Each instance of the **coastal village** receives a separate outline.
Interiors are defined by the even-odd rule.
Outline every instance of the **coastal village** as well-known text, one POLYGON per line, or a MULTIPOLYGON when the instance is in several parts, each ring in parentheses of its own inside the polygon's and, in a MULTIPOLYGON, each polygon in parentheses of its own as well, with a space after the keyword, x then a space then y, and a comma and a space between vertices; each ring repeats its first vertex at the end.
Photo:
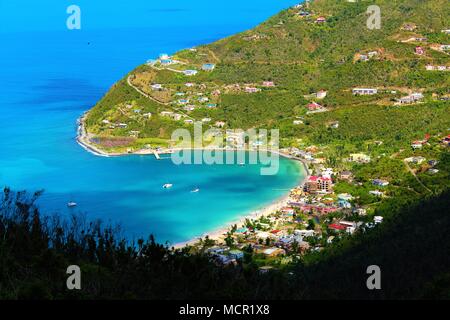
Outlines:
MULTIPOLYGON (((393 150, 382 138, 369 138, 346 147, 330 143, 314 144, 306 138, 293 138, 282 142, 281 155, 303 162, 307 175, 303 183, 290 191, 289 196, 278 203, 224 230, 187 242, 189 250, 206 253, 219 265, 237 264, 251 257, 258 265, 261 272, 281 267, 312 252, 317 252, 348 237, 361 233, 385 223, 386 218, 376 210, 387 200, 404 193, 417 195, 432 194, 433 182, 446 177, 448 168, 441 165, 440 158, 447 153, 450 142, 450 128, 441 126, 437 132, 418 135, 412 140, 403 140, 399 134, 396 143, 402 147, 393 150)), ((197 121, 218 134, 225 132, 228 136, 222 143, 209 147, 230 150, 241 149, 248 150, 269 149, 269 145, 263 143, 263 137, 251 145, 246 144, 245 138, 230 126, 222 111, 225 96, 244 97, 275 93, 282 86, 269 76, 256 82, 242 82, 226 83, 211 79, 222 68, 221 60, 207 47, 202 46, 184 50, 174 55, 161 53, 158 58, 147 61, 145 65, 127 77, 126 83, 143 97, 159 105, 157 110, 147 109, 134 99, 114 106, 115 110, 105 113, 94 128, 105 135, 122 137, 118 144, 108 144, 108 152, 150 154, 171 153, 172 149, 169 139, 150 139, 140 130, 155 118, 174 127, 191 128, 197 121)), ((427 90, 412 86, 374 86, 362 82, 358 85, 335 92, 325 86, 302 95, 304 103, 285 122, 288 127, 301 128, 336 109, 336 103, 328 103, 330 96, 339 102, 339 108, 367 104, 371 108, 382 107, 414 111, 423 104, 448 102, 450 94, 447 90, 427 90)), ((420 34, 420 25, 405 23, 392 38, 396 45, 402 46, 412 58, 421 62, 413 65, 416 71, 439 75, 450 71, 447 57, 450 53, 448 44, 432 42, 420 34), (437 63, 430 63, 435 56, 437 63)), ((311 10, 308 3, 296 5, 288 10, 289 18, 319 27, 324 26, 333 18, 311 10)), ((351 63, 357 67, 389 61, 395 63, 396 59, 384 48, 373 48, 355 51, 351 63)), ((329 135, 337 134, 349 126, 346 117, 337 117, 316 124, 329 135)), ((247 33, 240 36, 242 41, 254 43, 268 38, 264 33, 247 33)), ((87 136, 80 140, 88 146, 100 141, 97 137, 87 136)), ((449 35, 449 29, 443 29, 440 34, 449 35)))
MULTIPOLYGON (((315 146, 309 146, 304 149, 288 148, 280 151, 287 156, 302 161, 308 174, 303 183, 290 191, 288 198, 283 200, 274 207, 270 205, 267 210, 256 212, 254 217, 244 219, 241 223, 230 226, 226 231, 217 232, 189 242, 192 251, 208 253, 212 260, 221 265, 235 264, 249 256, 258 263, 260 272, 266 272, 273 268, 281 267, 311 252, 323 250, 327 246, 339 241, 343 238, 374 228, 383 223, 384 217, 376 214, 376 207, 386 198, 393 197, 398 186, 390 184, 395 179, 386 175, 372 178, 364 181, 354 175, 352 168, 359 168, 370 165, 373 160, 369 155, 362 153, 348 154, 337 167, 327 167, 328 161, 323 156, 323 150, 315 146)), ((411 142, 411 148, 389 156, 401 159, 414 177, 419 180, 416 174, 422 173, 431 176, 439 172, 437 160, 424 157, 416 150, 439 148, 445 152, 450 144, 450 134, 444 137, 427 135, 423 139, 411 142)))

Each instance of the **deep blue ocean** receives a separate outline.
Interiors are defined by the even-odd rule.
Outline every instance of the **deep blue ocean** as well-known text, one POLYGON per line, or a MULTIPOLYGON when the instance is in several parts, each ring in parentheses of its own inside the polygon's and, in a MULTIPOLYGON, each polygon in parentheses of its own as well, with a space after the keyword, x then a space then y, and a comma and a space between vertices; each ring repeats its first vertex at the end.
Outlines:
POLYGON ((286 0, 268 1, 228 1, 220 4, 203 1, 181 1, 163 2, 130 0, 120 4, 103 1, 20 1, 0 2, 0 186, 8 186, 15 190, 46 190, 39 203, 45 213, 67 214, 72 211, 83 213, 90 219, 100 219, 106 223, 121 224, 128 237, 155 235, 157 240, 175 242, 184 241, 217 228, 245 214, 269 204, 284 194, 301 180, 303 173, 297 163, 282 158, 279 174, 272 176, 261 176, 259 165, 219 165, 215 166, 201 165, 174 166, 170 160, 157 161, 151 156, 98 157, 87 152, 75 142, 77 118, 96 103, 114 82, 120 79, 133 68, 162 52, 172 53, 180 49, 210 42, 252 27, 295 2, 286 0), (64 26, 67 16, 65 9, 72 3, 79 5, 82 11, 82 30, 69 30, 64 26), (74 209, 67 208, 67 201, 76 201, 79 205, 74 209), (163 190, 162 185, 169 182, 175 186, 169 190, 163 190), (201 192, 193 193, 189 191, 198 186, 201 192))

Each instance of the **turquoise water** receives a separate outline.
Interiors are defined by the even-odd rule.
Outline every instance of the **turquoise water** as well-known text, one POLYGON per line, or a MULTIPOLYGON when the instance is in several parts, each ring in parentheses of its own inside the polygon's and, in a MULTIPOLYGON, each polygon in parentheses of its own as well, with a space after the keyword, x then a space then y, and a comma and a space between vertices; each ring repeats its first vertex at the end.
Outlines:
POLYGON ((286 159, 281 160, 279 173, 275 176, 260 176, 260 165, 219 165, 215 166, 199 165, 174 166, 170 160, 157 161, 152 156, 98 157, 87 152, 75 142, 77 118, 100 98, 114 82, 121 78, 131 69, 161 52, 170 52, 215 40, 251 27, 295 2, 291 1, 248 1, 242 11, 236 12, 240 2, 234 0, 225 4, 215 4, 205 13, 205 2, 195 1, 188 5, 178 1, 172 2, 170 8, 160 4, 156 7, 144 1, 128 1, 128 9, 108 8, 106 16, 92 15, 89 10, 101 12, 99 4, 107 1, 79 1, 83 11, 83 29, 79 31, 64 30, 66 5, 52 6, 43 1, 39 8, 0 3, 0 135, 0 186, 9 186, 14 189, 46 190, 39 204, 48 212, 57 212, 66 214, 72 211, 66 207, 67 201, 75 201, 79 204, 74 211, 86 214, 88 218, 122 225, 127 237, 144 236, 154 233, 158 241, 180 242, 217 228, 241 215, 265 206, 283 195, 301 180, 303 174, 298 164, 286 159), (169 190, 163 190, 162 185, 169 182, 175 186, 169 190), (199 193, 190 193, 197 186, 201 189, 199 193), (28 18, 32 20, 22 24, 16 23, 28 18), (138 19, 144 11, 146 19, 138 19), (134 2, 139 10, 132 11, 134 2))

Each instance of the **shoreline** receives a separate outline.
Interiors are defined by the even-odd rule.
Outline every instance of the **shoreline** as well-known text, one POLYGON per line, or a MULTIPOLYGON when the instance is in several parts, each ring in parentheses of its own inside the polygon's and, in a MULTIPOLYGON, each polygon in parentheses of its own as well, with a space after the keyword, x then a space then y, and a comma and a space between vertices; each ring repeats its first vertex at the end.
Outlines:
MULTIPOLYGON (((250 213, 241 215, 235 220, 231 222, 226 222, 223 226, 209 232, 207 231, 200 236, 196 236, 189 240, 176 243, 170 246, 176 249, 180 249, 187 246, 192 245, 198 242, 200 238, 204 238, 206 236, 213 240, 219 241, 224 239, 228 231, 233 225, 242 226, 246 219, 254 219, 267 216, 287 205, 290 197, 291 189, 286 195, 282 196, 261 208, 256 210, 252 210, 250 213)), ((106 157, 114 157, 134 155, 154 155, 153 151, 144 152, 141 150, 129 153, 108 153, 96 147, 89 143, 89 137, 85 129, 84 120, 87 112, 84 112, 82 116, 77 121, 78 125, 76 142, 85 150, 97 156, 106 157)), ((264 150, 258 149, 261 151, 271 152, 279 155, 280 156, 300 163, 299 167, 304 171, 305 175, 297 185, 297 187, 302 185, 308 178, 311 174, 308 167, 308 163, 306 160, 286 154, 282 152, 273 150, 264 150)), ((210 150, 233 151, 256 151, 249 149, 237 149, 215 148, 182 148, 178 149, 170 149, 167 151, 194 150, 210 150)))

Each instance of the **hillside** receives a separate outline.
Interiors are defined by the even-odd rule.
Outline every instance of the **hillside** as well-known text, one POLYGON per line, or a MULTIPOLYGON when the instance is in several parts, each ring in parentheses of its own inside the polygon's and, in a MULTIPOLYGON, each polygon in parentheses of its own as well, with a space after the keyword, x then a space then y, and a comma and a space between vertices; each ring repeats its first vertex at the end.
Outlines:
POLYGON ((206 126, 217 126, 232 129, 256 127, 281 129, 282 146, 294 146, 293 139, 300 137, 316 144, 324 142, 320 135, 327 132, 325 124, 331 121, 340 121, 339 137, 331 137, 327 140, 356 139, 373 139, 383 135, 398 147, 397 139, 414 139, 415 134, 438 131, 449 126, 448 101, 439 100, 449 95, 450 80, 449 71, 426 70, 426 65, 450 67, 448 51, 440 50, 440 46, 450 43, 450 35, 441 31, 449 28, 450 9, 445 0, 422 1, 418 0, 390 1, 386 0, 350 2, 333 0, 317 0, 298 8, 290 8, 281 12, 255 28, 210 44, 180 51, 165 59, 152 61, 137 68, 115 85, 87 115, 86 124, 93 142, 105 150, 114 151, 126 149, 135 151, 145 147, 167 146, 172 130, 181 127, 192 128, 192 121, 203 121, 206 126), (367 7, 375 3, 381 7, 382 29, 369 30, 366 26, 367 7), (395 99, 418 91, 425 96, 421 104, 402 107, 395 106, 395 99), (354 96, 350 90, 356 87, 378 88, 378 94, 370 96, 354 96), (320 113, 308 112, 307 104, 316 101, 324 108, 319 108, 320 113), (310 95, 326 89, 327 95, 323 100, 310 95), (202 71, 203 64, 214 64, 213 71, 202 71), (421 55, 414 53, 418 45, 426 51, 421 55), (196 75, 184 75, 185 70, 196 70, 196 75), (302 120, 306 125, 293 124, 296 119, 302 120), (324 17, 326 22, 317 22, 318 17, 324 17))

